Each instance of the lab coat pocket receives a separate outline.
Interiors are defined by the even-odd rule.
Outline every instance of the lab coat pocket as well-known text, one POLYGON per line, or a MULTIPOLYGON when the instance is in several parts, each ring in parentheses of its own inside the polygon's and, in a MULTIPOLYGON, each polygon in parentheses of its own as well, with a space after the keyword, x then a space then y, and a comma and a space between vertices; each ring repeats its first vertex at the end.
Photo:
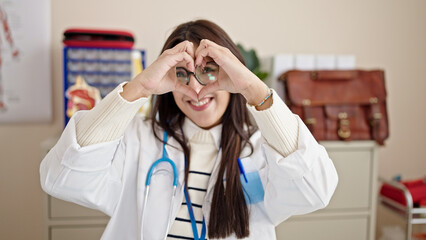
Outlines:
POLYGON ((244 174, 240 174, 240 177, 246 202, 248 204, 254 204, 265 201, 264 200, 264 196, 265 194, 264 189, 261 178, 261 174, 267 170, 265 169, 261 169, 263 170, 246 173, 244 178, 244 174))

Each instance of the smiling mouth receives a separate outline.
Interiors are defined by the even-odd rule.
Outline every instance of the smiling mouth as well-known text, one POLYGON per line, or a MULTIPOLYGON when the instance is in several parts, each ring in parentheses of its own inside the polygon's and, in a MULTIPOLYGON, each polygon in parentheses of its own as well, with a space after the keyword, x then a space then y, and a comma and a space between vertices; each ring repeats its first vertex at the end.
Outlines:
POLYGON ((193 101, 190 101, 191 104, 195 106, 199 107, 208 103, 211 99, 212 98, 209 98, 205 99, 201 101, 197 102, 193 101))
POLYGON ((193 101, 189 101, 189 103, 193 109, 198 111, 203 110, 207 107, 212 100, 214 98, 205 98, 197 102, 193 101))

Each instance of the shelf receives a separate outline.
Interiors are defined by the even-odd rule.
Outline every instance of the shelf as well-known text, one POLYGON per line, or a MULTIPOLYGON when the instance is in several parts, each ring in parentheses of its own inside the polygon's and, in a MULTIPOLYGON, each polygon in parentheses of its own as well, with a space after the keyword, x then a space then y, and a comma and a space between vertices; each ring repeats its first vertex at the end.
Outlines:
POLYGON ((426 224, 426 218, 415 218, 417 219, 412 219, 411 222, 413 224, 426 224))

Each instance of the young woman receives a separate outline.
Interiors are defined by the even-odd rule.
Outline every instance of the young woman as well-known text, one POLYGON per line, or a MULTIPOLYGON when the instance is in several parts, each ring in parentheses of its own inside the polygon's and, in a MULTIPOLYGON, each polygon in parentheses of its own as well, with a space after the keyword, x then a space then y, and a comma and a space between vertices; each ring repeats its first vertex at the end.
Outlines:
POLYGON ((324 148, 316 142, 302 121, 290 111, 277 94, 246 68, 243 59, 236 46, 222 29, 206 19, 180 24, 167 40, 159 58, 130 82, 121 84, 92 110, 79 112, 73 116, 55 147, 50 151, 41 164, 41 183, 44 190, 53 196, 102 211, 111 217, 102 239, 271 239, 276 239, 274 227, 291 216, 310 212, 327 206, 337 184, 337 173, 324 148), (153 108, 147 120, 135 114, 150 95, 155 95, 153 108))

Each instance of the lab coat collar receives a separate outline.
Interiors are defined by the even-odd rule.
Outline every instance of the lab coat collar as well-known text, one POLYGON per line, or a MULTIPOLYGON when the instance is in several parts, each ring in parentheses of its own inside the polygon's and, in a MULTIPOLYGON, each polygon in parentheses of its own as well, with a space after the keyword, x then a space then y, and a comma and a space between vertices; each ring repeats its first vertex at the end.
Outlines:
POLYGON ((214 142, 216 146, 216 150, 220 148, 221 135, 222 131, 222 124, 220 124, 208 130, 205 130, 196 125, 193 121, 188 118, 185 118, 184 122, 183 127, 184 134, 188 141, 190 139, 195 135, 193 134, 197 133, 199 131, 209 131, 212 135, 214 139, 214 142))

